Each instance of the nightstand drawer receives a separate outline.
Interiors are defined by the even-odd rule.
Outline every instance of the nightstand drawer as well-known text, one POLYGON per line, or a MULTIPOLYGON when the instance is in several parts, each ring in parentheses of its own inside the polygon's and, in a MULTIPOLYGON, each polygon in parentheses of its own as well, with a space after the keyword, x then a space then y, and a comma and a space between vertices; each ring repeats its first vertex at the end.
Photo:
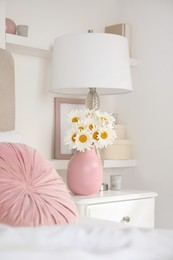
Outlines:
POLYGON ((90 217, 108 220, 119 222, 122 222, 131 225, 141 227, 151 228, 154 227, 154 198, 147 198, 149 199, 132 200, 126 201, 112 202, 86 205, 85 208, 85 214, 90 217))

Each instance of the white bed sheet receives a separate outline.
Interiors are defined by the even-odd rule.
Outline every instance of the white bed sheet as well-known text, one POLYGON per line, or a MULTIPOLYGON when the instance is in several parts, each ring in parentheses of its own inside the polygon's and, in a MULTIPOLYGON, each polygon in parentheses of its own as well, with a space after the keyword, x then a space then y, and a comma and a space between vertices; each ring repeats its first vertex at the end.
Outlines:
POLYGON ((38 227, 34 228, 28 227, 15 228, 4 225, 0 225, 0 260, 53 260, 58 259, 62 260, 71 259, 89 260, 106 259, 111 260, 115 259, 122 260, 173 260, 173 230, 153 230, 133 228, 126 227, 106 221, 90 221, 82 220, 80 223, 71 225, 58 225, 46 227, 38 227))
POLYGON ((18 143, 22 143, 22 137, 20 133, 21 132, 19 132, 15 130, 10 130, 12 131, 8 131, 0 132, 0 142, 5 142, 18 143))

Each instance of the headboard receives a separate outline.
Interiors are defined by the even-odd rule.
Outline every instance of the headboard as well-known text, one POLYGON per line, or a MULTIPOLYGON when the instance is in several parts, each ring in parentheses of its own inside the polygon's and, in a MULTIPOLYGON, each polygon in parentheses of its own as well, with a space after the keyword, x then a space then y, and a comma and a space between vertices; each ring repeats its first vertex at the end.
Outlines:
POLYGON ((0 132, 14 130, 15 128, 15 94, 14 65, 14 61, 12 55, 7 51, 3 49, 0 49, 0 132))

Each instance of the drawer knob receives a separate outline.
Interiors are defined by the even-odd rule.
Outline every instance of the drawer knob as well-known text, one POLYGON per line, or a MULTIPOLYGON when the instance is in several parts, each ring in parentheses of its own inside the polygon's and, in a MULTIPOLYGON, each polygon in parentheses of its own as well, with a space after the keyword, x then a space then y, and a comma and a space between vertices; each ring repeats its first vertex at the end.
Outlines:
POLYGON ((126 222, 129 223, 130 221, 130 217, 128 216, 124 216, 121 221, 122 223, 126 222))

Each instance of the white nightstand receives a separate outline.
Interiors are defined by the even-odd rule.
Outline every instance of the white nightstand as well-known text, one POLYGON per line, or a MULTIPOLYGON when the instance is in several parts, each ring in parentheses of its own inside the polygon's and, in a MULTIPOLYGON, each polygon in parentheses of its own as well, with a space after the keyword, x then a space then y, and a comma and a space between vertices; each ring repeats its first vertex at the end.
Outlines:
POLYGON ((139 227, 152 228, 154 227, 155 214, 155 198, 157 197, 157 193, 153 192, 143 191, 138 191, 124 190, 118 191, 109 190, 105 191, 99 192, 95 195, 89 196, 73 196, 79 211, 79 215, 82 217, 88 217, 100 219, 109 220, 117 222, 123 222, 127 224, 139 227))

